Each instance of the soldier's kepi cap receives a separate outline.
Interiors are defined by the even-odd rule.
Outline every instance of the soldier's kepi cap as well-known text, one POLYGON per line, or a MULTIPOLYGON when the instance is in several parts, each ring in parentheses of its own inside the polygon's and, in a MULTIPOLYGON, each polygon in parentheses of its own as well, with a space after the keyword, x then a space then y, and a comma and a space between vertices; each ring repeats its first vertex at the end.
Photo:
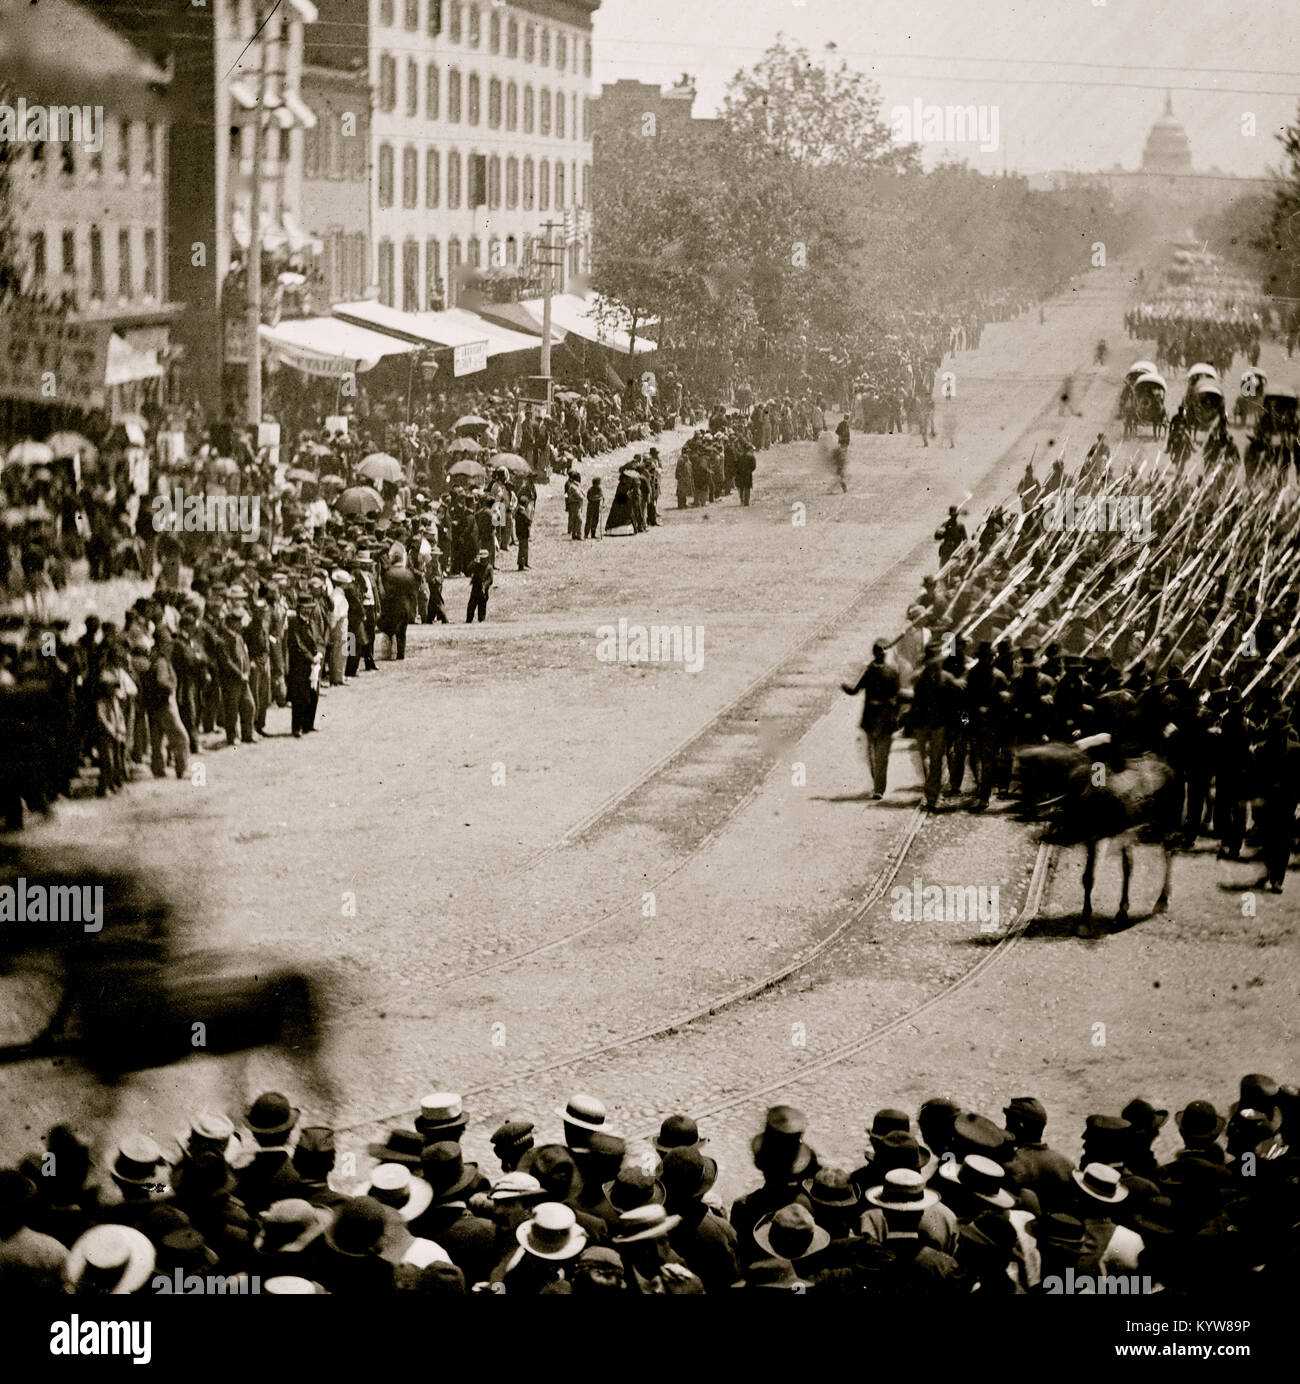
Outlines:
POLYGON ((1042 1103, 1036 1098, 1027 1096, 1013 1098, 1003 1110, 1008 1122, 1014 1117, 1023 1123, 1033 1123, 1044 1127, 1047 1121, 1047 1113, 1042 1103))

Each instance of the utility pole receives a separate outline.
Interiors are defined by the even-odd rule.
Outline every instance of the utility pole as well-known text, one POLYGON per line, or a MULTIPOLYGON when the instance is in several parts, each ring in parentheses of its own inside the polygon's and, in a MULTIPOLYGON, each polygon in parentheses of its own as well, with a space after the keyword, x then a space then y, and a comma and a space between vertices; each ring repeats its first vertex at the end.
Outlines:
POLYGON ((278 26, 258 13, 256 17, 259 30, 259 77, 258 102, 254 113, 253 160, 249 217, 249 245, 246 277, 248 350, 247 403, 247 421, 255 431, 262 422, 262 369, 260 339, 260 322, 262 287, 261 262, 262 245, 261 230, 261 198, 269 66, 271 37, 267 32, 274 28, 278 35, 278 26))
MULTIPOLYGON (((553 279, 553 269, 559 267, 553 256, 552 231, 563 224, 548 220, 544 225, 545 237, 542 262, 545 267, 543 286, 543 329, 540 366, 542 375, 546 380, 548 392, 547 417, 550 413, 551 383, 551 334, 553 279)), ((559 254, 563 256, 564 248, 562 244, 559 248, 559 254)))

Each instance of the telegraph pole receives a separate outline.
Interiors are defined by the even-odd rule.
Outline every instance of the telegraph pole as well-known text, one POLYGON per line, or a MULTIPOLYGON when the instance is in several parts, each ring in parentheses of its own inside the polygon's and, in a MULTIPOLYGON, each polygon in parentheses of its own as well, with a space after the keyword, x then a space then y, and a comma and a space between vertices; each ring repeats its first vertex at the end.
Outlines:
MULTIPOLYGON (((553 256, 552 233, 563 224, 548 220, 544 225, 545 237, 542 262, 545 267, 543 287, 543 329, 540 366, 542 375, 547 381, 548 395, 547 411, 548 417, 550 412, 551 384, 551 334, 553 279, 553 270, 559 266, 553 256)), ((563 256, 564 248, 562 244, 559 248, 559 254, 563 256)))
POLYGON ((255 430, 262 423, 262 369, 260 339, 260 322, 262 287, 261 262, 261 200, 268 70, 270 63, 268 30, 273 25, 259 14, 259 78, 258 101, 254 116, 253 161, 249 218, 249 243, 246 273, 247 304, 246 309, 248 341, 247 420, 255 430))

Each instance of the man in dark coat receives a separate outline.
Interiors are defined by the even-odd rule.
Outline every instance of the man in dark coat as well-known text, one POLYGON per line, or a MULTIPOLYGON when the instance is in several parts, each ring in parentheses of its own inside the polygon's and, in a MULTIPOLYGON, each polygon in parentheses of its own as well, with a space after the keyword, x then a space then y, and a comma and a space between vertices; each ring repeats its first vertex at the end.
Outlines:
MULTIPOLYGON (((886 662, 884 640, 877 639, 872 645, 872 660, 854 687, 842 683, 842 689, 847 695, 865 694, 861 725, 867 737, 869 762, 873 786, 872 799, 880 800, 887 790, 888 763, 893 734, 898 724, 900 678, 897 670, 886 662)), ((745 493, 742 489, 742 503, 746 503, 745 493)))
POLYGON ((747 508, 750 504, 754 474, 756 467, 756 457, 752 446, 742 436, 738 438, 735 460, 735 478, 741 506, 747 508))
MULTIPOLYGON (((299 597, 296 613, 288 622, 286 635, 287 645, 287 669, 286 676, 287 694, 291 708, 291 731, 294 739, 314 730, 320 663, 323 659, 323 651, 317 641, 312 621, 313 601, 308 594, 299 597)), ((350 659, 351 670, 355 673, 355 659, 350 659)))
POLYGON ((476 615, 480 623, 485 621, 487 605, 493 580, 493 566, 491 552, 486 548, 480 550, 470 570, 471 585, 467 609, 466 623, 472 623, 476 615))
POLYGON ((537 496, 536 486, 531 476, 525 476, 516 483, 517 506, 515 513, 515 531, 518 548, 518 571, 529 570, 529 543, 537 496))
POLYGON ((236 611, 232 610, 226 615, 224 632, 219 648, 218 662, 225 732, 228 745, 236 745, 239 731, 245 743, 253 743, 256 738, 254 731, 255 705, 250 685, 251 662, 241 629, 241 619, 236 611))
POLYGON ((923 772, 925 801, 928 810, 937 810, 941 788, 948 729, 964 694, 960 682, 942 666, 941 648, 937 643, 930 643, 925 650, 925 665, 913 688, 911 723, 923 772))
POLYGON ((390 640, 396 660, 404 660, 408 624, 416 618, 418 602, 419 580, 406 564, 403 554, 399 554, 397 561, 387 569, 377 629, 390 640))
POLYGON ((245 1121, 255 1140, 256 1149, 250 1161, 236 1171, 235 1193, 248 1211, 257 1214, 275 1201, 301 1194, 301 1179, 293 1167, 288 1144, 300 1112, 279 1092, 267 1092, 259 1096, 249 1109, 245 1121))

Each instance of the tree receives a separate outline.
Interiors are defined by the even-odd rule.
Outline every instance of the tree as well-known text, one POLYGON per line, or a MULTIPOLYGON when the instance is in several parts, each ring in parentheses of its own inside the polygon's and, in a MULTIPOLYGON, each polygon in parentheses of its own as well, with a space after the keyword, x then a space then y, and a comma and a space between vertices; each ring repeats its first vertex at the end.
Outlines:
POLYGON ((865 74, 853 71, 842 60, 837 68, 815 62, 805 48, 788 46, 781 34, 752 69, 739 71, 728 86, 722 117, 734 148, 814 166, 905 169, 919 166, 916 146, 893 146, 889 125, 881 119, 879 89, 865 74))
POLYGON ((1280 181, 1274 192, 1271 214, 1266 232, 1256 238, 1255 247, 1263 256, 1266 267, 1265 288, 1269 293, 1288 298, 1300 298, 1300 112, 1296 120, 1277 135, 1285 154, 1285 164, 1280 174, 1280 181))

